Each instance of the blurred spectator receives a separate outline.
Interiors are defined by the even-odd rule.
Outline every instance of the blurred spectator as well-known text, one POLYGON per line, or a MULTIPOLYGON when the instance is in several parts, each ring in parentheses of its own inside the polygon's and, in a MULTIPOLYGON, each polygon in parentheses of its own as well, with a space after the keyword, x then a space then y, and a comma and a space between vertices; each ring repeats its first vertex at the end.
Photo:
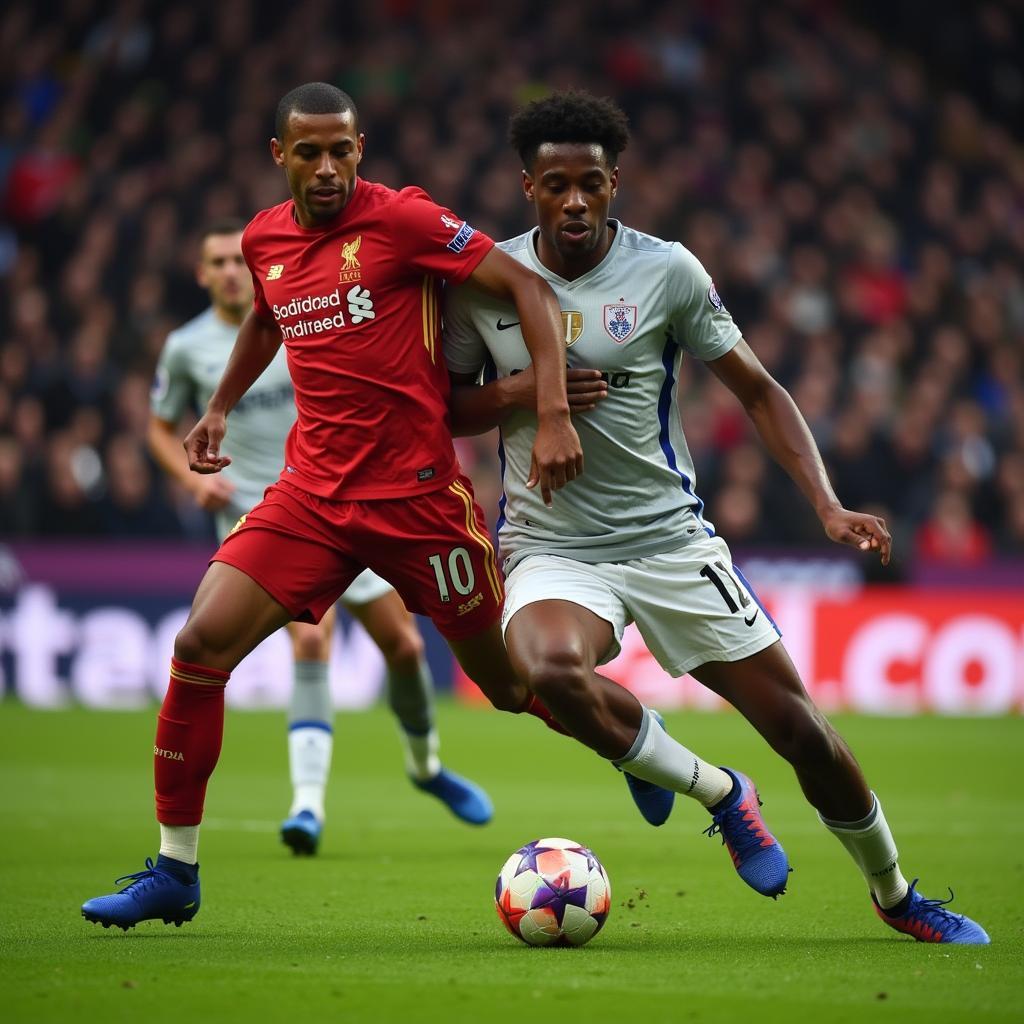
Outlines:
POLYGON ((968 498, 964 493, 954 490, 945 490, 936 497, 930 516, 919 528, 915 537, 915 554, 921 560, 929 563, 963 567, 979 566, 991 555, 992 546, 990 534, 975 518, 968 498))
MULTIPOLYGON (((256 0, 229 0, 219 5, 128 0, 109 5, 59 0, 45 8, 15 2, 0 13, 0 51, 6 88, 0 111, 0 283, 0 534, 67 535, 171 533, 208 537, 181 494, 165 492, 136 450, 148 417, 147 386, 167 329, 196 315, 203 301, 191 282, 196 233, 212 216, 247 216, 286 197, 285 182, 267 153, 275 102, 290 86, 319 75, 352 91, 374 144, 361 172, 392 185, 421 184, 484 231, 509 237, 532 223, 503 133, 511 109, 545 90, 570 84, 614 95, 631 116, 634 134, 613 213, 639 229, 683 242, 703 261, 755 353, 795 397, 824 453, 844 503, 885 505, 896 537, 917 535, 922 558, 947 547, 973 560, 988 548, 1020 554, 1024 418, 1024 16, 1020 4, 945 5, 942 17, 921 17, 919 4, 839 5, 797 0, 781 5, 675 4, 667 0, 624 0, 587 9, 588 46, 582 48, 573 7, 529 0, 340 6, 297 0, 286 21, 256 0), (964 524, 969 543, 947 538, 964 524)), ((821 544, 821 530, 763 454, 751 455, 752 426, 717 378, 685 368, 683 421, 710 516, 736 544, 821 544)), ((492 523, 500 493, 492 436, 459 442, 492 523)))

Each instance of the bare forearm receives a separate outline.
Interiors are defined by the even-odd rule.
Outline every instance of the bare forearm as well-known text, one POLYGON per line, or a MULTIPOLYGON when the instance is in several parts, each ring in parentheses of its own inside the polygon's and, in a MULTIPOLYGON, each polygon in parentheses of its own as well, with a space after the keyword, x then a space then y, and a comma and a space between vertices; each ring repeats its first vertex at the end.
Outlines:
POLYGON ((547 284, 538 278, 523 281, 516 289, 515 299, 522 326, 523 338, 530 355, 535 378, 537 415, 540 421, 550 417, 568 417, 569 407, 566 392, 566 367, 564 337, 561 314, 555 295, 547 284))
MULTIPOLYGON (((454 436, 468 436, 482 434, 501 426, 510 413, 524 407, 522 395, 516 385, 516 377, 508 377, 489 382, 484 385, 470 384, 453 382, 450 399, 450 407, 452 431, 454 436)), ((526 399, 532 399, 532 392, 526 391, 526 399)), ((527 407, 533 411, 532 402, 527 407)))
POLYGON ((211 410, 227 415, 268 366, 281 345, 282 340, 280 332, 276 325, 262 320, 250 313, 242 324, 226 367, 219 383, 207 406, 211 410))
POLYGON ((829 480, 816 443, 807 424, 795 403, 786 390, 773 381, 758 401, 748 407, 748 413, 768 451, 794 481, 820 517, 841 506, 829 480))
POLYGON ((190 474, 187 458, 184 451, 181 439, 177 437, 173 428, 156 419, 150 421, 147 436, 149 450, 157 464, 174 480, 187 486, 189 482, 190 474))

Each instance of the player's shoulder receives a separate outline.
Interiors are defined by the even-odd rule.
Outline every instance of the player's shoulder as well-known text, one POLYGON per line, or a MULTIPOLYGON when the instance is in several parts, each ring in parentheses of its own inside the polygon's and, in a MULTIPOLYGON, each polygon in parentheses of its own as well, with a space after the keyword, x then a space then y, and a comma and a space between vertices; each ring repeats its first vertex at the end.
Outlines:
POLYGON ((293 224, 292 210, 293 206, 293 200, 289 199, 280 204, 264 209, 255 214, 243 230, 242 239, 243 248, 257 241, 265 234, 293 224))
POLYGON ((164 348, 165 352, 182 351, 187 350, 196 345, 202 345, 216 327, 217 322, 213 307, 208 307, 206 310, 169 332, 166 338, 164 348))
POLYGON ((619 245, 621 249, 631 252, 661 256, 667 256, 672 254, 673 250, 680 247, 680 243, 663 239, 618 222, 617 229, 620 233, 619 245))
POLYGON ((519 235, 496 243, 497 247, 508 254, 521 259, 528 250, 531 240, 537 229, 533 228, 519 235))

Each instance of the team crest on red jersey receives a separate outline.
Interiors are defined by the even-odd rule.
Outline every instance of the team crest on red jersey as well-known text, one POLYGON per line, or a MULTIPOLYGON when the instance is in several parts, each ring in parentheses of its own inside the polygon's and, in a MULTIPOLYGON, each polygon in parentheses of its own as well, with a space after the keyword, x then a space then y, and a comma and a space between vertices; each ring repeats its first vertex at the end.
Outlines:
POLYGON ((361 265, 357 256, 362 240, 361 234, 353 240, 343 243, 341 247, 342 264, 339 273, 339 283, 347 283, 361 280, 361 265))
POLYGON ((610 304, 604 306, 604 327, 611 338, 617 343, 624 343, 635 330, 637 318, 637 305, 610 304))

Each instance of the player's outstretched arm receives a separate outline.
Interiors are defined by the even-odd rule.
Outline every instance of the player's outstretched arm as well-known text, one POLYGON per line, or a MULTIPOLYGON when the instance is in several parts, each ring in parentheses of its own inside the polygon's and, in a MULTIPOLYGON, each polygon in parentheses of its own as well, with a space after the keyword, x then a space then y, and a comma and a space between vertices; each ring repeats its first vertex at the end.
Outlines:
POLYGON ((185 439, 184 445, 191 471, 202 473, 216 473, 231 463, 229 458, 219 456, 220 445, 226 432, 226 417, 237 402, 268 366, 282 343, 281 331, 275 322, 264 320, 251 311, 240 328, 229 360, 217 388, 210 399, 205 413, 185 439))
POLYGON ((553 291, 542 278, 499 249, 494 247, 484 258, 469 277, 473 284, 498 297, 514 302, 521 324, 524 341, 529 352, 535 375, 538 427, 533 452, 533 464, 527 486, 539 486, 545 504, 550 504, 552 491, 559 489, 583 472, 583 451, 571 421, 566 389, 566 374, 563 332, 560 309, 553 291))
POLYGON ((813 436, 792 397, 765 369, 745 341, 741 340, 727 354, 707 364, 719 379, 739 398, 768 450, 799 487, 814 508, 828 537, 835 542, 854 546, 863 551, 878 551, 883 565, 889 564, 892 541, 884 521, 878 517, 845 509, 835 495, 813 436))
MULTIPOLYGON (((520 373, 479 385, 477 375, 452 372, 450 405, 453 435, 460 436, 480 434, 501 426, 511 413, 520 410, 534 412, 536 408, 535 376, 531 365, 520 373)), ((566 386, 570 413, 574 415, 592 410, 607 396, 607 383, 601 371, 581 368, 568 368, 566 386)))

